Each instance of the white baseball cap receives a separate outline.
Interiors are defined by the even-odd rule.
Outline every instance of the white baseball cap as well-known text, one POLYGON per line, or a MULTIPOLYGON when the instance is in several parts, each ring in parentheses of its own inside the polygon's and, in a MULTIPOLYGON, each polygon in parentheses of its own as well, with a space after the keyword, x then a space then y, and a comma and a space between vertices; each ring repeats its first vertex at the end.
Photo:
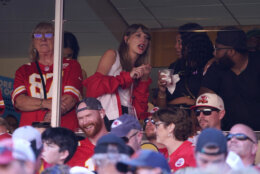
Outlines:
POLYGON ((194 109, 198 107, 210 107, 215 108, 220 110, 224 110, 225 109, 224 107, 224 103, 221 97, 220 98, 217 94, 211 93, 205 93, 201 95, 197 98, 196 103, 195 105, 190 108, 193 109, 194 109))
POLYGON ((37 157, 38 157, 42 149, 42 146, 41 133, 36 129, 31 126, 23 126, 18 128, 13 132, 12 139, 22 139, 28 141, 30 143, 33 150, 36 156, 37 157))
POLYGON ((0 141, 0 164, 7 164, 13 161, 14 160, 18 160, 35 162, 35 156, 33 151, 31 147, 29 142, 25 140, 21 139, 14 139, 8 138, 0 141))

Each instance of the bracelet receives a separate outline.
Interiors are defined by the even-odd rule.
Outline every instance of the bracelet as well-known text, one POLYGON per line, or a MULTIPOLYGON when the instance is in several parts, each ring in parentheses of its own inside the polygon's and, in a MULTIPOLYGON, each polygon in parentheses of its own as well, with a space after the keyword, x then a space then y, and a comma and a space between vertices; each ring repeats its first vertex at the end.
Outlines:
POLYGON ((45 99, 41 99, 40 107, 42 110, 43 106, 42 108, 43 100, 45 99))

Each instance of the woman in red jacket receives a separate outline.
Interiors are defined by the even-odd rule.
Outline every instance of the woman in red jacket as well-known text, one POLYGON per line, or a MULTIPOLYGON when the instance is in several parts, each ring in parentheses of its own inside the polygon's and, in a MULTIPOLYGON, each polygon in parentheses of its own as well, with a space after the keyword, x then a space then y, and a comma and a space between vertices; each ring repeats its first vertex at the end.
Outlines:
POLYGON ((140 119, 144 117, 148 107, 147 107, 149 91, 149 86, 151 82, 150 76, 151 67, 148 63, 148 51, 150 44, 150 34, 148 28, 147 28, 141 24, 133 24, 127 28, 124 34, 118 50, 107 50, 101 58, 96 73, 85 80, 83 84, 86 88, 86 97, 95 97, 100 100, 109 120, 114 120, 124 113, 136 116, 140 119))

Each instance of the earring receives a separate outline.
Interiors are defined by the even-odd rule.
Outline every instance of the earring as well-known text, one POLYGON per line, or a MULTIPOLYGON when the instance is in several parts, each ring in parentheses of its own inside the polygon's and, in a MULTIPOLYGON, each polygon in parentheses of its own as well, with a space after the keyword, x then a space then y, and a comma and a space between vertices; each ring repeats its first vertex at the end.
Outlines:
POLYGON ((37 53, 37 49, 35 48, 33 48, 33 52, 36 53, 37 53))

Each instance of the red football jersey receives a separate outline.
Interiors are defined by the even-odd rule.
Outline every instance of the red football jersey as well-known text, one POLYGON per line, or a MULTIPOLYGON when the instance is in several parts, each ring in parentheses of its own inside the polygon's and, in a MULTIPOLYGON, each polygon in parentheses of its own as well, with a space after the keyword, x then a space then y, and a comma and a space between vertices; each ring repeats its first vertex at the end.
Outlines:
POLYGON ((0 136, 0 140, 6 139, 7 138, 11 138, 12 137, 11 134, 10 134, 6 132, 7 133, 1 133, 0 136))
POLYGON ((70 161, 66 164, 69 165, 71 167, 78 166, 85 167, 91 170, 95 170, 93 169, 95 168, 93 162, 91 158, 93 156, 94 152, 94 150, 95 146, 90 142, 88 138, 85 139, 80 141, 79 142, 79 146, 78 144, 77 150, 70 161))
POLYGON ((194 153, 194 147, 191 142, 187 141, 184 141, 178 149, 177 149, 170 155, 169 160, 169 165, 170 167, 174 172, 178 170, 179 169, 187 167, 195 167, 196 165, 196 163, 194 153))
MULTIPOLYGON (((31 62, 22 66, 16 71, 14 83, 14 89, 12 95, 12 99, 13 105, 17 96, 24 94, 32 97, 39 98, 44 98, 44 92, 42 83, 41 78, 39 73, 35 62, 31 62)), ((70 95, 79 100, 80 93, 82 88, 82 72, 80 64, 76 60, 64 59, 63 61, 62 80, 62 95, 66 94, 70 95)), ((42 72, 45 83, 46 89, 47 99, 52 99, 53 87, 52 83, 53 81, 53 66, 45 66, 39 63, 40 68, 42 72)), ((39 110, 35 111, 27 112, 22 112, 20 122, 20 126, 30 125, 35 121, 43 121, 44 116, 47 110, 39 110)), ((75 109, 69 112, 61 117, 61 126, 66 127, 70 129, 75 130, 78 126, 75 109)))
POLYGON ((0 114, 3 114, 4 112, 5 106, 4 101, 2 95, 1 88, 0 90, 0 114))

